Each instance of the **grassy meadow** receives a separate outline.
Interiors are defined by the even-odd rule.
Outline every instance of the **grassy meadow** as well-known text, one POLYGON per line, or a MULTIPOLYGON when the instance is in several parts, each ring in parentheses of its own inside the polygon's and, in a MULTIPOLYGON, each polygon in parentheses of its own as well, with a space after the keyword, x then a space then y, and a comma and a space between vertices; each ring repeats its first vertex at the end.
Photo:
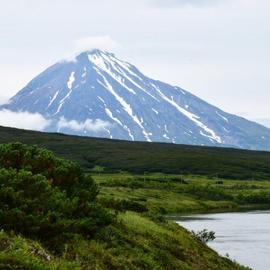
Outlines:
POLYGON ((137 206, 137 211, 159 213, 163 215, 178 214, 184 214, 208 212, 241 211, 255 209, 270 209, 270 181, 238 180, 232 180, 216 178, 217 179, 210 179, 204 176, 178 175, 170 175, 159 173, 136 175, 128 173, 92 173, 91 175, 100 186, 99 200, 104 204, 115 209, 121 210, 121 201, 126 205, 122 208, 126 207, 131 210, 137 206))

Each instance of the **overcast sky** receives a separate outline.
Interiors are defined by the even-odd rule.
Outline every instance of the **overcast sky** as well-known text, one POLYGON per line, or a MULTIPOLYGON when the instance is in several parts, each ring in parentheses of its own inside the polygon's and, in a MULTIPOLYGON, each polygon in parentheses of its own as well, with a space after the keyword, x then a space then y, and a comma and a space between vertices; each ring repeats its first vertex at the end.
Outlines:
POLYGON ((270 0, 102 0, 0 0, 0 72, 1 76, 0 95, 0 102, 4 101, 21 89, 27 82, 54 62, 71 56, 77 51, 98 47, 115 52, 117 56, 134 64, 150 77, 180 86, 226 111, 265 123, 270 127, 270 77, 269 73, 270 67, 270 0))

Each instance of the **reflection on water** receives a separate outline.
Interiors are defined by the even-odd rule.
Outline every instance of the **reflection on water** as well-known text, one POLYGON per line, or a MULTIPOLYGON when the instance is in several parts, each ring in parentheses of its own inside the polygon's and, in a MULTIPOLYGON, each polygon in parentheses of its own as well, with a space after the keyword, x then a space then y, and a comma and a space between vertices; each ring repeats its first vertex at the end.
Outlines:
POLYGON ((208 214, 204 215, 196 215, 177 218, 177 222, 189 230, 198 231, 205 229, 213 231, 216 233, 216 238, 213 242, 209 242, 209 246, 217 251, 224 256, 229 253, 230 258, 235 260, 242 264, 250 267, 255 270, 270 270, 270 211, 252 211, 254 212, 234 213, 208 214))

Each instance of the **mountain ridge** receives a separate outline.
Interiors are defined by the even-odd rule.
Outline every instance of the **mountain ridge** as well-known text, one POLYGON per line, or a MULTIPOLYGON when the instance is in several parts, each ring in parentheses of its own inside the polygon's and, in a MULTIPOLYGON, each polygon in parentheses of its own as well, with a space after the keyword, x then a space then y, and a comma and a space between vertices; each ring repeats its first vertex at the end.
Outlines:
POLYGON ((182 88, 149 78, 142 73, 133 65, 119 59, 112 53, 95 49, 90 51, 82 52, 72 60, 61 61, 48 68, 31 81, 11 99, 9 104, 1 107, 13 111, 27 111, 31 113, 39 113, 52 122, 46 131, 56 131, 70 134, 129 140, 143 141, 168 142, 180 144, 206 145, 213 146, 226 146, 258 150, 270 150, 270 129, 245 119, 225 112, 190 93, 182 88))

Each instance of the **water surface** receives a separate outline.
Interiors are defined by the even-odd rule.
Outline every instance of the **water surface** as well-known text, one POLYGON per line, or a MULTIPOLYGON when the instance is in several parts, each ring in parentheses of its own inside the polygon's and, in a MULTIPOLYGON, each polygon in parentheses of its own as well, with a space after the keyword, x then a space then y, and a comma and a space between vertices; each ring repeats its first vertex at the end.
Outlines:
POLYGON ((229 253, 230 258, 235 260, 242 264, 250 267, 255 270, 270 270, 270 211, 252 211, 254 212, 234 213, 208 214, 187 216, 183 218, 178 218, 177 222, 189 230, 197 231, 205 229, 215 231, 216 235, 216 239, 208 245, 220 254, 224 256, 229 253))

